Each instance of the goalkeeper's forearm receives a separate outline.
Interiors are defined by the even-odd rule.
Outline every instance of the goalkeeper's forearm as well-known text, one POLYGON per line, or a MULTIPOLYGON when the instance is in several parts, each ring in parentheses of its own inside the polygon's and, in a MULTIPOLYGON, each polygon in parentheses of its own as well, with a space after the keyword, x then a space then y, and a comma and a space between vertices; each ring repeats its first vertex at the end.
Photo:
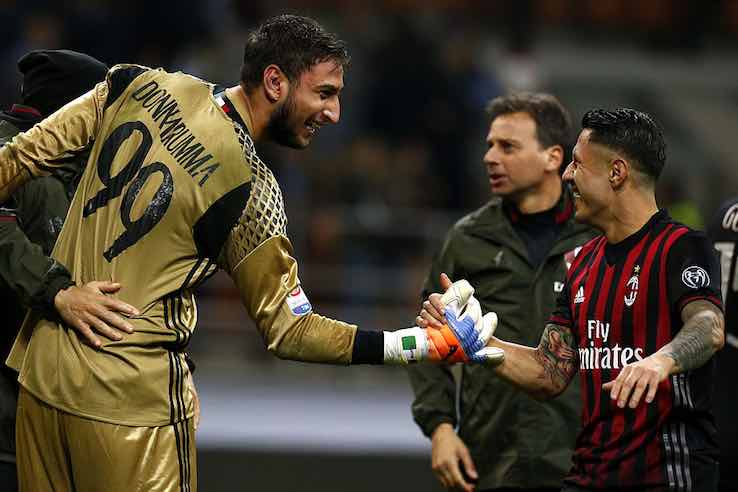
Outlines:
POLYGON ((299 361, 332 364, 406 364, 410 362, 439 361, 438 352, 425 329, 415 327, 389 332, 379 332, 358 329, 356 326, 322 316, 316 313, 311 313, 303 318, 261 330, 264 335, 267 349, 279 358, 299 361))
MULTIPOLYGON (((233 254, 226 252, 225 257, 234 256, 232 260, 223 260, 229 273, 236 284, 245 307, 256 325, 269 351, 284 359, 332 364, 369 363, 373 364, 392 363, 400 364, 423 360, 461 362, 476 357, 481 360, 475 353, 487 340, 481 341, 472 321, 464 320, 461 339, 448 328, 442 330, 413 327, 392 332, 379 332, 359 330, 357 326, 328 318, 312 312, 312 307, 299 282, 296 262, 292 256, 292 248, 287 237, 274 235, 244 256, 245 246, 234 247, 231 240, 225 246, 235 250, 233 254)), ((473 290, 468 284, 454 295, 468 297, 473 290)), ((492 319, 485 319, 483 324, 489 328, 484 333, 493 333, 492 319)))

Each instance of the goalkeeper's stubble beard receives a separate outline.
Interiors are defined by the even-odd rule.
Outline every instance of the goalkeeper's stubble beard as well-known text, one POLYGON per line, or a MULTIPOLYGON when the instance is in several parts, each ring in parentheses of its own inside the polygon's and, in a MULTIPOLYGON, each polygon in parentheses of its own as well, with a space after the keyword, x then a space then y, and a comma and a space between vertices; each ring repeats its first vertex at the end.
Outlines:
POLYGON ((306 147, 308 143, 302 143, 291 121, 295 116, 297 108, 294 94, 290 89, 284 102, 276 108, 270 117, 266 129, 268 139, 280 145, 295 149, 302 149, 306 147))

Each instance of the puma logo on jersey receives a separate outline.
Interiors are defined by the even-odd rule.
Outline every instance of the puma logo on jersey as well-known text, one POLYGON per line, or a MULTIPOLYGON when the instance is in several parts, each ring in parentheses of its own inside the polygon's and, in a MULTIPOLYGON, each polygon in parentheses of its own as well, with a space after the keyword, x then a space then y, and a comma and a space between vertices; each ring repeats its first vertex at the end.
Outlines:
POLYGON ((457 345, 453 345, 449 347, 449 351, 447 355, 443 358, 444 361, 449 359, 455 354, 458 349, 458 347, 457 345))

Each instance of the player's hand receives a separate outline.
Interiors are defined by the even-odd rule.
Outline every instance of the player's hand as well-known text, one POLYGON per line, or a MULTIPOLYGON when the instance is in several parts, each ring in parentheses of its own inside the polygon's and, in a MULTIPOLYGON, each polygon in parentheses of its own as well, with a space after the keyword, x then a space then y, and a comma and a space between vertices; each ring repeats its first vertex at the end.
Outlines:
MULTIPOLYGON (((422 309, 415 321, 418 326, 423 328, 434 327, 439 329, 445 325, 447 321, 445 317, 445 309, 447 302, 444 302, 442 294, 435 293, 430 295, 428 299, 424 301, 422 309)), ((445 273, 440 273, 440 284, 443 290, 447 292, 453 284, 451 280, 445 273)))
POLYGON ((468 448, 458 436, 451 425, 447 423, 442 423, 435 430, 432 435, 432 470, 441 483, 446 489, 472 492, 475 488, 475 484, 478 479, 478 474, 468 448))
POLYGON ((389 332, 384 332, 384 363, 405 363, 423 361, 455 363, 460 362, 471 362, 482 363, 490 361, 501 362, 502 349, 486 347, 497 325, 497 318, 494 312, 482 316, 480 304, 473 297, 474 290, 466 280, 460 280, 450 285, 441 298, 445 310, 448 323, 439 328, 431 327, 425 329, 417 327, 389 332))
POLYGON ((451 362, 487 362, 495 365, 504 361, 504 351, 494 347, 486 347, 496 328, 498 320, 496 314, 492 312, 482 316, 481 306, 473 294, 473 288, 465 281, 452 282, 446 274, 442 273, 440 279, 444 294, 432 294, 424 304, 421 314, 416 320, 420 326, 425 326, 434 346, 440 353, 441 359, 451 362), (448 351, 454 348, 454 336, 459 340, 462 350, 458 350, 460 355, 448 357, 448 351))
POLYGON ((120 290, 121 284, 108 281, 92 281, 81 287, 73 286, 58 292, 54 299, 55 308, 64 322, 76 330, 85 342, 96 348, 101 346, 102 342, 95 332, 111 340, 118 341, 123 338, 121 332, 129 334, 133 332, 133 326, 122 316, 116 313, 127 315, 139 315, 138 310, 124 302, 105 295, 114 293, 120 290))
POLYGON ((638 361, 627 365, 621 370, 616 379, 604 384, 603 389, 610 392, 611 399, 616 400, 618 408, 624 408, 627 404, 632 409, 636 408, 644 395, 646 403, 650 403, 654 400, 659 384, 668 377, 674 362, 670 357, 657 353, 638 361))
POLYGON ((497 327, 497 315, 491 312, 483 316, 479 302, 473 296, 473 289, 465 280, 454 282, 441 298, 445 306, 445 315, 447 323, 439 329, 432 327, 426 329, 430 343, 429 358, 434 361, 444 361, 452 363, 461 362, 485 362, 491 357, 495 358, 502 354, 502 350, 497 348, 486 348, 487 343, 497 327))

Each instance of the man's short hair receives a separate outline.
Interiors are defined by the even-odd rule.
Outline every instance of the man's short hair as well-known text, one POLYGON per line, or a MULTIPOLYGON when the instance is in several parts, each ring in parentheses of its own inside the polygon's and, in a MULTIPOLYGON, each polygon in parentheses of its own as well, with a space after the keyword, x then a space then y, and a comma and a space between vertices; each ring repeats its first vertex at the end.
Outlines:
POLYGON ((662 171, 665 164, 666 154, 666 146, 662 129, 653 117, 643 112, 627 108, 620 108, 615 110, 593 109, 584 114, 582 121, 582 129, 591 129, 590 142, 601 144, 622 153, 634 161, 636 169, 650 178, 651 182, 655 183, 662 171))
POLYGON ((486 111, 492 123, 498 116, 515 113, 526 113, 536 122, 536 137, 541 147, 546 148, 556 145, 560 145, 564 149, 565 153, 569 151, 573 138, 572 125, 570 115, 557 98, 551 94, 523 92, 496 97, 488 103, 486 111))
POLYGON ((241 70, 241 80, 249 91, 259 86, 262 82, 263 72, 268 65, 275 64, 280 68, 291 82, 298 80, 300 75, 315 64, 330 60, 334 61, 345 68, 350 61, 345 42, 337 38, 335 34, 327 32, 318 22, 310 18, 296 15, 280 15, 267 20, 249 34, 245 45, 243 63, 241 70))

